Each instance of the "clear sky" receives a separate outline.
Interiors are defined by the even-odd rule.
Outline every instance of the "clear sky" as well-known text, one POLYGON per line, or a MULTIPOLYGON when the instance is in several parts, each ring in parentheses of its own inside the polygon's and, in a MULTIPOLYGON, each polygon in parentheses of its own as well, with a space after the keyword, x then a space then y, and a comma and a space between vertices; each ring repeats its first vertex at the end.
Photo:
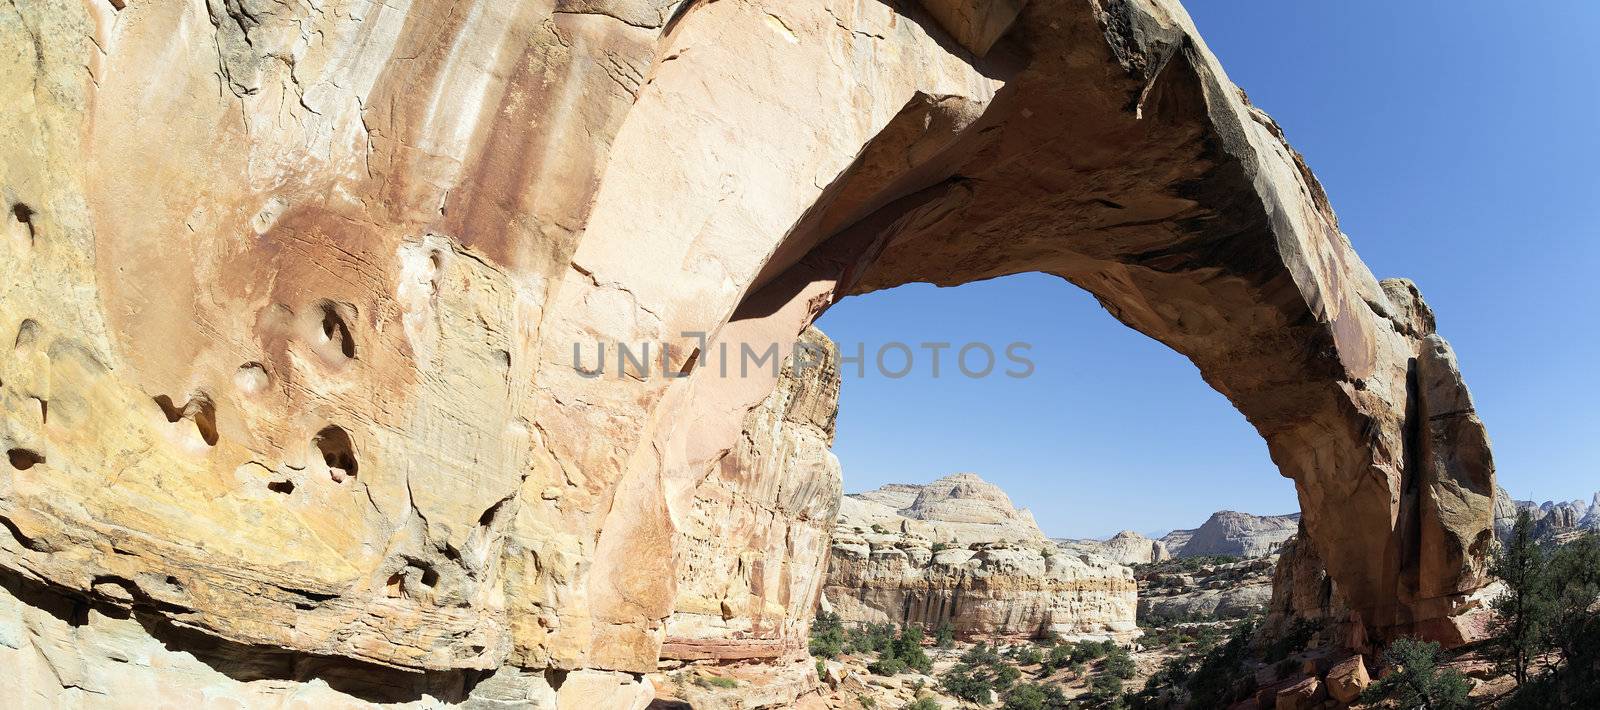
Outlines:
MULTIPOLYGON (((1501 483, 1520 499, 1589 499, 1600 487, 1600 375, 1597 371, 1600 238, 1600 2, 1573 0, 1512 3, 1471 0, 1296 2, 1280 0, 1191 0, 1186 3, 1208 45, 1253 102, 1273 115, 1322 180, 1355 247, 1378 277, 1410 276, 1437 313, 1441 333, 1453 343, 1492 439, 1501 483)), ((902 379, 845 373, 836 446, 848 491, 864 490, 888 482, 924 482, 955 471, 977 471, 1032 509, 1047 533, 1059 536, 1103 536, 1125 528, 1148 533, 1197 525, 1218 508, 1272 514, 1297 510, 1292 484, 1277 474, 1261 439, 1223 397, 1205 385, 1189 361, 1113 320, 1085 293, 1062 281, 1035 273, 945 290, 917 284, 846 300, 825 314, 819 325, 841 343, 865 342, 869 353, 885 341, 1030 341, 1037 370, 1030 379, 931 377, 924 366, 902 379)))

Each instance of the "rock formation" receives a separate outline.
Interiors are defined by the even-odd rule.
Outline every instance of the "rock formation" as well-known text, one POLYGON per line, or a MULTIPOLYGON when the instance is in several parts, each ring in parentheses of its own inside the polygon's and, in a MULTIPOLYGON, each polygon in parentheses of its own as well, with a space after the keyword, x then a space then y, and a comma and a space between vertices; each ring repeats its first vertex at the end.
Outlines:
POLYGON ((824 596, 827 608, 851 623, 921 624, 931 630, 948 621, 962 638, 1019 637, 1128 637, 1136 632, 1136 585, 1130 570, 1093 556, 1077 556, 1056 552, 1051 544, 1032 546, 1009 542, 975 543, 938 549, 926 538, 897 532, 877 533, 844 529, 836 533, 824 596))
POLYGON ((1214 555, 1254 557, 1272 553, 1294 534, 1299 526, 1300 515, 1260 516, 1232 511, 1220 511, 1211 515, 1201 527, 1190 530, 1176 530, 1161 538, 1176 557, 1194 557, 1214 555))
POLYGON ((1105 540, 1079 539, 1054 539, 1058 547, 1070 553, 1097 555, 1117 564, 1126 565, 1137 565, 1154 563, 1170 559, 1172 555, 1166 543, 1160 540, 1153 540, 1133 531, 1124 530, 1105 540))
MULTIPOLYGON (((801 335, 801 342, 823 356, 800 367, 785 365, 775 391, 746 417, 743 435, 737 446, 718 462, 697 489, 688 522, 680 532, 677 596, 673 614, 667 621, 662 658, 734 660, 803 655, 810 622, 821 592, 842 489, 839 464, 831 451, 839 388, 838 355, 832 343, 814 328, 801 335)), ((815 676, 808 661, 800 665, 805 677, 815 676)))
POLYGON ((1242 618, 1265 610, 1272 597, 1276 557, 1266 556, 1228 563, 1204 565, 1191 570, 1140 569, 1135 573, 1139 584, 1138 615, 1141 620, 1160 618, 1171 620, 1206 620, 1216 618, 1242 618))
POLYGON ((1097 557, 1063 552, 1039 530, 1031 515, 1014 507, 1002 489, 969 472, 944 477, 924 486, 896 483, 867 493, 847 495, 840 509, 824 593, 825 605, 849 623, 921 624, 932 630, 948 620, 963 637, 1016 636, 1126 636, 1135 629, 1136 587, 1130 570, 1097 557), (891 512, 889 506, 904 503, 900 511, 914 518, 891 512))
POLYGON ((838 522, 841 527, 864 531, 876 526, 923 537, 933 541, 957 545, 1003 541, 1041 543, 1047 540, 1029 510, 1014 507, 1004 491, 973 473, 956 473, 925 485, 907 484, 888 484, 873 491, 848 495, 841 506, 838 522))
POLYGON ((1538 503, 1513 499, 1505 489, 1497 487, 1494 505, 1494 529, 1499 540, 1503 543, 1508 540, 1520 512, 1527 511, 1532 523, 1532 534, 1537 540, 1561 543, 1569 541, 1587 533, 1600 531, 1600 493, 1596 493, 1593 502, 1580 500, 1538 503))
POLYGON ((0 13, 0 197, 4 202, 0 257, 14 276, 0 283, 0 440, 9 464, 0 468, 0 563, 27 592, 48 592, 186 632, 174 645, 289 657, 261 671, 279 682, 338 678, 351 663, 386 667, 423 681, 553 690, 561 707, 637 705, 669 632, 700 484, 738 445, 746 419, 778 382, 777 355, 837 299, 916 281, 952 285, 1034 270, 1055 274, 1093 293, 1115 318, 1186 355, 1258 430, 1303 503, 1305 537, 1369 631, 1456 637, 1492 537, 1493 459, 1453 355, 1412 283, 1377 279, 1356 257, 1319 185, 1271 119, 1245 101, 1174 0, 925 0, 909 3, 640 0, 283 4, 252 0, 187 3, 29 0, 0 13))

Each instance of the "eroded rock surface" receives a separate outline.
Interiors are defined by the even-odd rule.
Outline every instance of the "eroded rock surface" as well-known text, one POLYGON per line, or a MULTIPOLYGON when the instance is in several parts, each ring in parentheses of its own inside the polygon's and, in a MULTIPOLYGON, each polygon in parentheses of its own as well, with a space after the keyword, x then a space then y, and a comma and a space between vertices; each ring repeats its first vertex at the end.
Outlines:
POLYGON ((1027 511, 1015 509, 1003 490, 972 473, 961 473, 918 487, 895 483, 886 497, 883 490, 846 497, 836 527, 824 596, 827 608, 849 623, 918 624, 932 630, 949 621, 961 637, 1021 636, 1110 637, 1128 638, 1135 630, 1136 587, 1131 570, 1096 556, 1062 551, 1042 534, 1027 511), (921 517, 911 518, 887 512, 889 504, 912 500, 901 510, 921 517))
POLYGON ((779 379, 776 365, 718 367, 723 352, 785 347, 838 298, 917 281, 951 285, 1028 271, 1051 272, 1092 292, 1117 319, 1181 352, 1249 419, 1301 497, 1305 535, 1367 630, 1437 634, 1479 585, 1492 531, 1493 460, 1454 359, 1413 284, 1375 278, 1354 254, 1316 180, 1273 122, 1230 83, 1179 4, 1170 0, 609 2, 92 2, 29 0, 0 9, 0 256, 12 277, 0 282, 0 447, 0 564, 27 585, 154 617, 219 642, 295 655, 298 669, 324 658, 461 677, 511 667, 563 674, 558 703, 636 704, 669 636, 697 494, 779 379))
POLYGON ((1286 540, 1295 534, 1299 526, 1300 514, 1261 516, 1233 511, 1218 511, 1198 528, 1190 530, 1176 530, 1161 538, 1176 557, 1224 556, 1257 557, 1275 552, 1286 540))
POLYGON ((1600 531, 1600 493, 1596 493, 1592 501, 1577 500, 1569 501, 1548 501, 1541 503, 1514 499, 1504 488, 1497 488, 1494 504, 1494 525, 1497 536, 1502 543, 1508 542, 1519 513, 1526 511, 1532 524, 1531 534, 1538 540, 1559 543, 1563 543, 1592 532, 1600 531))
POLYGON ((840 383, 837 348, 819 331, 808 328, 799 341, 817 357, 786 365, 774 391, 746 417, 742 439, 701 483, 678 547, 682 556, 674 611, 667 624, 663 658, 686 660, 709 659, 724 661, 803 655, 811 618, 822 591, 842 488, 840 465, 831 450, 840 383))
POLYGON ((1115 563, 1123 565, 1149 564, 1170 559, 1172 555, 1165 541, 1151 539, 1131 530, 1126 530, 1104 540, 1082 539, 1054 539, 1058 546, 1067 552, 1097 555, 1115 563))
POLYGON ((839 510, 838 522, 841 527, 869 530, 875 526, 953 545, 1004 541, 1017 542, 1043 542, 1046 538, 1028 509, 1014 507, 1008 495, 997 486, 984 480, 975 473, 950 474, 928 484, 888 484, 873 491, 847 495, 839 510))

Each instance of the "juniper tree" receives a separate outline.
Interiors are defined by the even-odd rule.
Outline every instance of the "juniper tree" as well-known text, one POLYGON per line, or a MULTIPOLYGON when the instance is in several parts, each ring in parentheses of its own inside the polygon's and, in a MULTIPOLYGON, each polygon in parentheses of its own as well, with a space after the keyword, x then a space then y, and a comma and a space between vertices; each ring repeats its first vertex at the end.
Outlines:
POLYGON ((1509 540, 1496 551, 1489 569, 1490 573, 1505 582, 1506 590, 1490 601, 1490 605, 1497 617, 1496 656, 1520 686, 1528 681, 1530 664, 1543 648, 1545 635, 1553 608, 1549 585, 1549 555, 1533 536, 1531 515, 1525 509, 1518 514, 1509 540))

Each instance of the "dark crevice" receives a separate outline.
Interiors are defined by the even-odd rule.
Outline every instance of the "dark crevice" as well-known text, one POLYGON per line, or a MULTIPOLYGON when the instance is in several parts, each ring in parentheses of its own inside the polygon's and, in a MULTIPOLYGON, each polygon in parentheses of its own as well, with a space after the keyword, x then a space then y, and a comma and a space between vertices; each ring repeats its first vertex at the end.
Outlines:
POLYGON ((322 429, 315 437, 313 441, 330 473, 335 480, 341 482, 347 478, 354 478, 358 473, 358 464, 351 438, 345 430, 337 426, 331 425, 322 429))
POLYGON ((91 598, 59 586, 25 577, 15 571, 0 568, 0 587, 26 605, 46 612, 75 629, 89 624, 91 610, 114 619, 135 619, 151 637, 173 653, 186 653, 213 670, 239 682, 265 681, 323 682, 336 691, 369 703, 412 703, 428 697, 447 703, 461 703, 489 672, 473 670, 441 671, 410 671, 346 658, 291 651, 275 646, 233 642, 193 628, 178 626, 143 602, 135 601, 130 609, 91 598))
POLYGON ((24 448, 11 448, 7 453, 9 463, 14 469, 24 471, 46 462, 45 457, 37 452, 24 448))
POLYGON ((321 329, 324 340, 337 343, 339 351, 345 359, 354 359, 356 350, 354 341, 349 326, 334 304, 330 303, 323 303, 321 309, 322 314, 321 329))
POLYGON ((32 208, 25 204, 20 202, 12 205, 12 216, 28 230, 29 239, 30 245, 36 242, 36 231, 33 222, 33 218, 36 213, 32 208))

